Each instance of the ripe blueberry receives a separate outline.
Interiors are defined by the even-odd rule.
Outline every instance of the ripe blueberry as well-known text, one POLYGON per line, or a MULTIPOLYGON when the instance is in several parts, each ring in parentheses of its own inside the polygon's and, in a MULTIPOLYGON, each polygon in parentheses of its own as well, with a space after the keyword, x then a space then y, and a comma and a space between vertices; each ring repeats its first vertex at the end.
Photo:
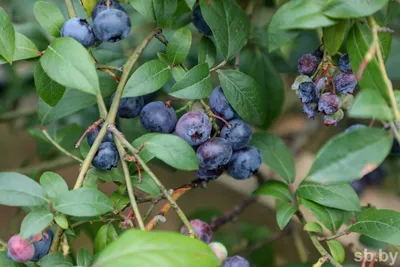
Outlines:
POLYGON ((365 180, 361 179, 359 180, 357 180, 350 183, 351 186, 357 194, 357 195, 361 195, 365 190, 367 186, 367 184, 365 180))
POLYGON ((339 75, 335 77, 334 84, 335 87, 340 93, 345 94, 352 94, 357 84, 357 80, 354 74, 350 73, 340 73, 339 75))
POLYGON ((192 22, 197 29, 200 33, 204 33, 205 35, 210 36, 212 35, 212 32, 210 28, 207 23, 206 23, 202 14, 200 6, 197 6, 197 7, 193 9, 192 16, 192 22))
POLYGON ((316 94, 318 98, 321 96, 321 92, 323 92, 327 83, 328 79, 327 77, 321 77, 318 81, 315 86, 316 94))
POLYGON ((226 167, 229 175, 236 179, 241 180, 250 178, 253 174, 257 172, 260 166, 261 166, 262 158, 261 154, 257 148, 252 146, 248 146, 240 150, 233 152, 231 159, 226 167))
MULTIPOLYGON (((97 136, 100 131, 103 124, 102 124, 96 128, 96 132, 93 130, 90 131, 87 135, 87 142, 89 146, 92 146, 97 136)), ((114 142, 113 139, 113 134, 110 132, 108 130, 102 141, 102 143, 109 142, 114 142)), ((118 125, 117 127, 116 125, 117 129, 119 129, 118 125)))
POLYGON ((378 167, 369 173, 363 176, 365 177, 361 178, 366 181, 367 184, 374 185, 378 185, 382 184, 383 181, 386 176, 386 172, 384 168, 382 166, 378 166, 378 167))
MULTIPOLYGON (((118 109, 117 115, 122 118, 134 118, 138 116, 143 108, 144 104, 144 100, 142 96, 137 96, 139 97, 131 97, 121 98, 118 109)), ((114 98, 114 94, 110 99, 110 106, 114 98)))
POLYGON ((306 54, 304 55, 298 59, 298 71, 299 73, 304 75, 311 76, 314 74, 318 67, 318 65, 319 63, 317 58, 311 54, 306 54))
POLYGON ((91 46, 95 43, 96 39, 92 28, 85 19, 73 18, 65 22, 61 30, 61 36, 64 37, 72 37, 84 46, 87 47, 91 46))
POLYGON ((335 94, 331 92, 327 92, 327 93, 322 94, 319 100, 318 105, 318 110, 328 115, 332 115, 333 114, 339 110, 341 106, 341 102, 339 97, 335 94))
POLYGON ((227 258, 228 253, 226 247, 221 243, 217 242, 213 242, 209 244, 209 246, 213 251, 216 255, 218 259, 222 262, 223 261, 227 258))
POLYGON ((99 148, 92 162, 93 166, 99 169, 105 170, 109 170, 114 167, 115 169, 118 165, 119 158, 119 154, 115 144, 111 142, 103 142, 105 143, 101 143, 99 148))
POLYGON ((300 84, 304 82, 312 82, 312 79, 308 76, 304 75, 301 75, 297 76, 293 83, 291 87, 292 90, 298 90, 300 84))
POLYGON ((225 96, 220 85, 214 89, 209 98, 209 103, 211 108, 213 112, 226 120, 230 120, 234 118, 236 114, 236 113, 231 106, 225 96))
POLYGON ((156 101, 145 105, 140 113, 140 120, 142 125, 146 130, 148 132, 171 133, 174 129, 177 122, 177 117, 175 111, 172 107, 167 107, 166 104, 160 101, 156 101))
POLYGON ((354 124, 356 125, 352 125, 345 130, 345 133, 349 132, 362 128, 366 128, 366 126, 361 124, 354 124))
POLYGON ((94 20, 93 25, 93 30, 96 37, 100 40, 106 42, 110 42, 114 43, 126 38, 130 31, 131 27, 131 23, 127 13, 118 9, 106 9, 98 14, 94 20))
POLYGON ((228 121, 231 127, 230 128, 226 125, 222 128, 220 136, 229 142, 233 150, 238 150, 244 147, 248 144, 252 137, 252 130, 250 126, 245 122, 244 121, 239 119, 235 119, 235 120, 228 121))
POLYGON ((47 231, 46 229, 46 234, 42 236, 42 238, 38 241, 33 243, 35 250, 34 256, 32 257, 31 261, 36 262, 38 261, 49 253, 54 236, 54 234, 49 228, 47 231))
POLYGON ((318 100, 318 98, 316 92, 316 88, 313 82, 304 82, 300 84, 298 88, 298 93, 299 97, 303 103, 317 102, 318 100))
POLYGON ((224 139, 219 137, 215 137, 208 140, 201 145, 197 150, 196 154, 199 160, 200 168, 212 170, 222 167, 228 163, 232 155, 232 148, 228 141, 224 139))
POLYGON ((25 262, 31 260, 31 259, 34 255, 35 250, 33 244, 30 243, 29 240, 22 240, 19 235, 14 235, 9 239, 8 244, 8 249, 7 256, 11 259, 17 262, 25 262))
POLYGON ((108 9, 115 9, 120 10, 126 13, 126 11, 124 7, 117 1, 113 0, 102 0, 97 3, 92 12, 92 17, 93 21, 94 21, 98 14, 108 9))
MULTIPOLYGON (((206 223, 198 219, 195 219, 190 221, 190 224, 192 227, 197 236, 204 242, 208 244, 211 242, 212 236, 212 230, 210 226, 206 223)), ((180 232, 185 235, 189 235, 189 232, 187 227, 186 226, 182 226, 180 232)))
POLYGON ((303 106, 303 110, 305 114, 306 114, 308 119, 313 119, 317 113, 317 107, 318 107, 317 103, 304 103, 303 106))
POLYGON ((344 53, 340 58, 338 62, 338 67, 341 72, 347 73, 351 73, 352 71, 352 69, 350 63, 349 57, 347 53, 344 53))
POLYGON ((192 146, 197 146, 205 142, 210 136, 212 126, 207 115, 205 113, 198 111, 192 111, 185 114, 181 117, 176 125, 176 134, 182 138, 186 141, 192 146))
POLYGON ((207 180, 211 180, 216 179, 221 176, 223 172, 223 168, 217 168, 219 169, 214 169, 210 170, 206 169, 198 169, 196 172, 196 177, 200 179, 207 180))
POLYGON ((233 256, 228 258, 222 263, 221 267, 251 267, 249 262, 247 260, 240 256, 233 256))

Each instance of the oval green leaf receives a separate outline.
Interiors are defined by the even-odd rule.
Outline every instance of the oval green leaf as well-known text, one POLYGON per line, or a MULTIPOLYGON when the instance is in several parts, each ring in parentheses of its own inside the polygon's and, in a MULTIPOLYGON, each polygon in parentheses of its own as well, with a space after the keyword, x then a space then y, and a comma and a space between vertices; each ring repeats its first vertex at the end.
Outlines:
POLYGON ((59 214, 54 217, 54 220, 57 224, 58 225, 63 229, 68 229, 69 224, 68 221, 64 215, 59 214))
POLYGON ((154 12, 153 1, 149 0, 129 0, 130 4, 143 16, 148 20, 150 21, 154 21, 156 20, 154 12))
POLYGON ((173 77, 176 82, 180 81, 185 75, 186 73, 186 71, 179 65, 175 66, 174 66, 171 71, 173 77))
POLYGON ((108 246, 109 244, 118 239, 118 235, 113 225, 111 224, 104 224, 98 231, 94 240, 94 254, 98 253, 108 246))
POLYGON ((276 216, 277 220, 277 223, 280 229, 283 230, 286 225, 288 224, 292 217, 296 212, 297 211, 295 207, 290 204, 285 202, 280 202, 282 203, 279 203, 277 212, 276 216))
POLYGON ((277 199, 284 201, 289 201, 289 202, 293 200, 293 197, 288 187, 288 185, 282 182, 273 180, 269 180, 263 184, 252 194, 256 195, 271 196, 277 199))
POLYGON ((304 226, 303 230, 310 232, 323 233, 323 229, 321 225, 319 223, 315 222, 307 222, 304 226))
POLYGON ((137 188, 153 196, 157 196, 160 195, 160 190, 153 180, 147 172, 142 172, 142 183, 139 184, 139 179, 138 174, 131 176, 132 181, 132 185, 137 188))
POLYGON ((371 15, 384 7, 388 2, 388 0, 376 0, 372 1, 360 0, 350 0, 352 1, 344 0, 333 0, 328 2, 328 4, 324 10, 324 14, 330 17, 335 18, 359 18, 371 15))
POLYGON ((168 58, 172 65, 180 64, 184 62, 189 53, 192 41, 192 34, 190 30, 186 27, 184 27, 175 32, 168 44, 166 50, 166 54, 168 58))
POLYGON ((26 59, 35 58, 39 56, 39 52, 35 44, 28 38, 22 34, 21 34, 17 32, 15 34, 15 50, 13 58, 13 61, 16 61, 26 59))
POLYGON ((50 78, 43 69, 39 61, 36 66, 36 69, 34 75, 35 86, 39 96, 44 101, 49 105, 51 106, 55 106, 61 99, 64 94, 66 87, 61 85, 57 83, 51 79, 50 78))
POLYGON ((161 28, 165 27, 167 23, 171 18, 174 14, 177 8, 177 0, 153 0, 154 15, 158 25, 161 28))
POLYGON ((208 63, 201 63, 190 70, 172 87, 169 94, 175 97, 185 99, 201 99, 207 97, 212 93, 213 87, 209 72, 208 63))
POLYGON ((81 3, 86 13, 88 18, 90 18, 92 14, 92 12, 96 4, 96 0, 80 0, 81 3))
POLYGON ((123 174, 121 170, 117 168, 112 169, 108 171, 98 169, 94 168, 90 168, 87 174, 87 175, 94 176, 104 181, 125 181, 124 175, 123 174))
POLYGON ((0 266, 9 267, 26 267, 26 265, 25 264, 16 262, 12 260, 7 257, 7 251, 1 251, 0 254, 0 266))
POLYGON ((352 181, 362 177, 380 165, 388 154, 392 145, 393 138, 385 130, 377 128, 365 128, 341 134, 333 138, 329 141, 320 149, 312 166, 305 180, 329 184, 352 181))
POLYGON ((90 267, 93 262, 94 258, 86 248, 80 248, 77 253, 76 259, 78 267, 79 266, 86 267, 90 267))
POLYGON ((129 267, 133 266, 150 267, 158 266, 161 263, 163 267, 209 267, 216 267, 221 264, 210 248, 203 242, 177 233, 167 232, 160 232, 154 231, 150 232, 134 230, 129 230, 119 237, 118 240, 112 243, 100 253, 93 265, 97 267, 129 267))
POLYGON ((39 23, 46 31, 46 32, 55 37, 60 37, 62 27, 65 21, 64 16, 55 4, 48 2, 43 1, 39 1, 35 3, 33 11, 36 19, 39 23))
POLYGON ((0 56, 2 56, 5 60, 11 64, 13 60, 14 54, 16 47, 15 33, 13 25, 10 19, 5 11, 1 6, 0 8, 0 26, 1 24, 0 31, 0 56))
POLYGON ((323 32, 324 48, 327 52, 329 55, 333 56, 337 53, 343 42, 345 36, 347 24, 348 20, 343 20, 338 23, 338 24, 323 28, 323 32))
POLYGON ((40 260, 37 264, 42 267, 72 267, 73 265, 71 262, 71 258, 69 257, 64 257, 61 251, 60 252, 48 254, 42 258, 40 260))
POLYGON ((27 239, 41 232, 49 226, 49 225, 53 220, 53 214, 46 210, 40 210, 29 212, 22 221, 20 234, 22 239, 27 239))
POLYGON ((55 173, 51 172, 44 172, 40 178, 40 183, 45 190, 48 197, 52 199, 56 199, 60 195, 68 192, 68 186, 63 178, 59 175, 55 173))
POLYGON ((216 48, 214 43, 211 39, 204 35, 200 41, 198 52, 198 62, 199 64, 205 62, 209 65, 209 69, 210 68, 214 65, 216 58, 216 48))
POLYGON ((345 251, 342 245, 339 241, 335 240, 328 240, 327 243, 331 253, 334 259, 341 264, 344 262, 345 258, 345 251))
POLYGON ((58 38, 51 43, 40 60, 42 67, 50 78, 58 83, 67 87, 79 90, 86 93, 96 95, 99 89, 99 79, 93 61, 88 52, 84 47, 73 38, 68 37, 66 38, 58 38))

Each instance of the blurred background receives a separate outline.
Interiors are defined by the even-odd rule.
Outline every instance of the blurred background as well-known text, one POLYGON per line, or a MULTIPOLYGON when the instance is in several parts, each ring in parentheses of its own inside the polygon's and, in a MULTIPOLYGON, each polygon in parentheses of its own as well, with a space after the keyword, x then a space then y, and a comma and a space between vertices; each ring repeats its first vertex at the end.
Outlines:
MULTIPOLYGON (((40 130, 40 125, 44 124, 51 136, 69 151, 80 156, 81 151, 73 146, 86 128, 99 118, 94 97, 70 90, 63 96, 77 98, 77 104, 61 108, 63 101, 53 108, 38 99, 34 82, 34 75, 37 59, 16 62, 11 66, 7 64, 0 65, 0 152, 0 171, 18 171, 37 179, 43 171, 52 170, 63 176, 71 187, 79 173, 79 165, 62 155, 45 139, 40 130)), ((277 0, 259 0, 252 18, 254 26, 252 37, 240 57, 240 69, 245 72, 259 71, 257 75, 265 79, 260 85, 268 87, 270 99, 264 101, 271 107, 271 121, 260 131, 267 131, 281 136, 292 151, 295 158, 297 172, 296 185, 302 180, 308 171, 319 148, 330 138, 355 123, 369 125, 371 121, 353 120, 345 117, 337 126, 324 126, 322 116, 317 116, 315 120, 308 120, 302 112, 302 106, 295 93, 289 88, 297 75, 297 60, 301 55, 313 52, 321 43, 322 30, 304 31, 290 43, 272 53, 267 52, 266 26, 279 5, 285 2, 277 0), (258 48, 262 53, 262 60, 256 62, 252 54, 258 48)), ((247 208, 235 221, 224 226, 215 234, 214 240, 222 242, 227 246, 231 254, 243 254, 252 261, 254 267, 272 266, 300 262, 296 247, 296 235, 301 235, 310 262, 317 260, 319 256, 299 226, 294 222, 288 231, 280 232, 275 219, 275 202, 271 199, 262 197, 247 208)), ((207 189, 193 190, 182 197, 178 202, 188 216, 206 220, 223 214, 248 197, 257 185, 256 179, 240 182, 224 176, 209 184, 207 189)), ((388 157, 382 165, 385 173, 376 185, 367 187, 360 196, 363 205, 372 204, 381 209, 385 208, 400 211, 400 163, 397 157, 388 157)), ((153 27, 129 5, 125 4, 132 21, 132 29, 128 38, 117 44, 104 44, 93 50, 94 57, 103 64, 121 66, 135 47, 153 27)), ((16 31, 23 34, 33 41, 41 52, 45 50, 51 40, 36 21, 32 11, 36 0, 0 0, 0 6, 4 8, 12 19, 16 31)), ((400 88, 400 18, 389 27, 395 30, 391 42, 391 52, 386 64, 389 76, 396 88, 400 88)), ((5 240, 19 231, 20 224, 25 214, 23 209, 0 206, 0 239, 5 240)), ((191 173, 174 171, 157 161, 151 166, 167 188, 173 188, 189 182, 196 177, 191 173)), ((138 118, 129 120, 119 119, 118 123, 129 141, 145 133, 138 118)), ((376 241, 351 235, 340 239, 350 251, 349 244, 377 249, 387 245, 376 241)), ((90 239, 94 237, 97 228, 90 226, 73 241, 73 252, 82 246, 91 247, 90 239)), ((116 90, 117 82, 105 73, 99 73, 102 93, 108 104, 108 97, 116 90)), ((157 40, 153 40, 136 66, 157 57, 157 52, 165 52, 165 47, 157 40)), ((193 43, 190 55, 186 62, 189 68, 197 65, 197 52, 201 36, 190 23, 193 34, 193 43)), ((167 215, 167 222, 157 229, 178 230, 181 223, 173 211, 167 215)), ((177 29, 191 21, 190 12, 183 7, 172 27, 177 29)), ((147 96, 147 102, 157 99, 168 99, 167 93, 174 83, 172 79, 158 93, 147 96)), ((118 188, 110 183, 104 183, 99 186, 108 195, 118 188)), ((264 165, 258 175, 264 178, 274 178, 274 174, 264 165)), ((50 0, 62 10, 67 19, 67 13, 63 0, 50 0)), ((77 0, 75 6, 81 19, 87 17, 77 0)), ((174 30, 165 29, 164 33, 168 40, 174 30)), ((348 252, 346 262, 353 262, 352 254, 348 252)), ((141 206, 142 213, 147 210, 148 205, 141 206)), ((244 8, 248 1, 238 1, 244 8)), ((384 17, 385 9, 377 17, 384 17)), ((216 86, 218 82, 217 77, 213 77, 216 86)), ((377 121, 374 126, 382 127, 377 121)), ((217 63, 223 60, 218 56, 217 63)))

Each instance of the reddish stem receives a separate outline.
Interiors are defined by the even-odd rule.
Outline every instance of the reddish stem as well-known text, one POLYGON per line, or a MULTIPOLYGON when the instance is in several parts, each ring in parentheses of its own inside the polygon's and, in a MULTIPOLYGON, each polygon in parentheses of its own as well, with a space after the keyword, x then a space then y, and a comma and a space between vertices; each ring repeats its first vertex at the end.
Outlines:
POLYGON ((135 156, 130 155, 126 155, 125 158, 126 161, 133 162, 135 163, 138 173, 138 183, 141 184, 142 182, 142 175, 140 166, 135 156))
POLYGON ((224 122, 228 128, 232 128, 231 127, 230 123, 221 117, 217 115, 216 116, 213 112, 212 115, 210 112, 209 116, 216 118, 224 122))
POLYGON ((97 127, 105 120, 103 119, 99 119, 99 120, 95 122, 90 126, 87 129, 83 134, 78 141, 75 146, 76 148, 80 148, 79 147, 83 140, 87 135, 88 134, 92 131, 92 129, 97 137, 97 127))
POLYGON ((179 101, 183 101, 183 99, 173 98, 175 99, 172 99, 168 101, 165 102, 165 104, 166 108, 170 108, 171 107, 171 103, 178 102, 179 101))

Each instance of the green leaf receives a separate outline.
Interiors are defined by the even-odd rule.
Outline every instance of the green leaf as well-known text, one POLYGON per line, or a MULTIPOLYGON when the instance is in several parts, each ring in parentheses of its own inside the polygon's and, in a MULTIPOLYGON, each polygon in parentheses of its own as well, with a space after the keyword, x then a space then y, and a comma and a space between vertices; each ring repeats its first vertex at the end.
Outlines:
POLYGON ((198 62, 199 64, 205 62, 208 64, 209 68, 210 68, 214 65, 216 58, 216 48, 214 43, 211 39, 204 35, 200 41, 198 52, 198 62))
POLYGON ((15 34, 15 50, 13 58, 13 61, 16 61, 26 59, 34 58, 39 56, 39 52, 35 44, 29 39, 25 36, 17 32, 15 34))
POLYGON ((224 93, 228 101, 234 109, 244 120, 253 124, 259 125, 264 122, 266 116, 264 104, 265 105, 264 99, 268 97, 265 90, 263 90, 257 82, 251 77, 241 72, 233 70, 228 70, 226 71, 218 71, 219 79, 224 93))
POLYGON ((5 11, 1 6, 0 9, 0 26, 1 24, 0 31, 0 56, 2 56, 5 60, 11 64, 13 60, 15 49, 16 51, 16 40, 14 28, 12 23, 10 19, 5 11))
POLYGON ((77 261, 77 265, 85 267, 90 267, 94 259, 94 258, 86 248, 80 248, 77 253, 76 260, 77 261))
POLYGON ((62 27, 65 21, 64 16, 55 4, 48 2, 43 1, 39 1, 35 3, 33 11, 36 19, 39 23, 46 31, 46 32, 55 37, 60 37, 62 27))
POLYGON ((387 13, 385 19, 385 24, 387 25, 392 23, 400 14, 400 3, 395 1, 389 1, 387 8, 387 13))
POLYGON ((109 244, 118 239, 118 235, 113 225, 111 224, 106 224, 101 227, 97 233, 95 238, 94 241, 94 254, 98 253, 108 246, 109 244))
POLYGON ((165 53, 157 52, 157 56, 161 62, 162 62, 166 65, 169 66, 171 63, 168 58, 166 54, 165 53))
POLYGON ((29 212, 22 221, 20 234, 22 239, 27 239, 41 232, 46 229, 49 224, 53 221, 53 214, 46 210, 40 209, 40 210, 29 212))
POLYGON ((153 60, 148 62, 147 62, 138 68, 132 75, 128 81, 123 93, 123 97, 132 97, 144 95, 149 94, 158 90, 169 80, 170 76, 170 71, 168 65, 164 63, 159 60, 153 60))
POLYGON ((269 180, 263 184, 259 187, 258 186, 257 190, 252 194, 257 195, 271 196, 277 199, 284 201, 292 201, 293 197, 288 187, 288 185, 279 181, 271 180, 269 180))
POLYGON ((322 205, 325 206, 342 210, 351 211, 360 211, 360 203, 357 195, 349 184, 345 184, 325 185, 312 182, 303 181, 300 185, 296 192, 298 196, 307 200, 310 200, 322 205))
POLYGON ((67 87, 79 90, 86 93, 96 95, 99 89, 99 79, 93 61, 88 52, 82 45, 73 38, 68 37, 66 38, 58 38, 51 43, 40 60, 42 67, 50 78, 58 83, 67 87))
POLYGON ((57 224, 58 225, 63 229, 68 229, 69 224, 68 221, 64 215, 59 214, 54 217, 54 220, 57 224))
POLYGON ((182 170, 190 171, 198 169, 198 159, 192 147, 185 141, 179 137, 171 134, 150 133, 142 136, 134 141, 134 144, 145 144, 144 148, 143 148, 141 153, 148 153, 159 159, 163 161, 167 164, 177 169, 182 170))
POLYGON ((196 0, 185 0, 185 1, 187 5, 190 9, 193 9, 194 3, 195 5, 196 0))
POLYGON ((38 61, 34 75, 35 84, 38 94, 42 100, 46 102, 47 104, 51 106, 55 106, 61 99, 64 94, 66 87, 63 86, 57 83, 51 79, 50 78, 43 69, 40 63, 40 61, 38 61))
POLYGON ((59 252, 55 253, 49 254, 40 259, 40 260, 37 264, 42 267, 69 267, 73 266, 73 265, 68 259, 63 256, 62 252, 59 252))
POLYGON ((202 267, 209 266, 217 267, 220 263, 210 248, 203 242, 199 240, 190 238, 181 234, 169 232, 160 232, 154 231, 150 232, 134 230, 129 230, 119 237, 119 239, 111 244, 100 253, 94 264, 99 267, 129 267, 133 266, 152 267, 159 265, 160 262, 163 267, 187 267, 189 263, 191 267, 202 267))
POLYGON ((128 196, 124 195, 118 191, 114 191, 109 198, 113 205, 114 210, 117 211, 122 211, 130 202, 130 200, 128 196))
POLYGON ((63 178, 59 175, 55 173, 51 172, 44 172, 40 178, 40 183, 46 192, 47 196, 52 200, 56 199, 61 195, 68 192, 68 186, 63 178))
POLYGON ((94 8, 96 5, 96 0, 80 0, 81 3, 83 7, 86 12, 88 18, 90 18, 92 14, 92 12, 94 8))
POLYGON ((159 27, 161 28, 165 27, 168 21, 172 16, 175 12, 177 8, 177 0, 153 0, 154 16, 156 20, 159 27))
POLYGON ((333 138, 322 147, 316 156, 316 158, 305 180, 329 184, 330 183, 350 182, 364 176, 367 173, 379 166, 387 156, 392 145, 393 138, 385 130, 377 128, 365 128, 341 134, 333 138))
POLYGON ((324 14, 330 17, 335 18, 359 18, 371 15, 384 7, 388 2, 388 0, 376 0, 372 1, 360 0, 350 0, 352 1, 344 0, 331 0, 327 5, 324 10, 324 14))
POLYGON ((349 229, 352 232, 356 232, 370 237, 377 240, 382 241, 398 246, 400 246, 400 213, 396 211, 390 210, 378 210, 371 208, 363 211, 353 224, 349 229))
POLYGON ((329 55, 333 56, 337 53, 343 42, 345 36, 347 24, 348 22, 347 20, 343 20, 338 23, 338 24, 323 28, 323 32, 324 48, 327 52, 329 55))
POLYGON ((381 95, 376 90, 370 89, 364 89, 358 93, 349 111, 349 116, 356 118, 376 119, 378 120, 389 121, 393 120, 393 115, 391 109, 381 95))
POLYGON ((237 55, 245 44, 246 43, 250 27, 250 22, 248 17, 244 11, 235 3, 237 2, 232 0, 218 1, 201 0, 200 5, 202 14, 206 22, 210 27, 214 37, 216 45, 224 58, 227 61, 231 59, 237 55))
POLYGON ((26 265, 25 264, 16 262, 12 260, 7 257, 7 251, 0 251, 0 266, 5 267, 26 267, 26 265))
POLYGON ((102 180, 107 181, 125 181, 124 175, 123 174, 121 170, 117 168, 114 168, 108 171, 98 169, 94 168, 90 168, 87 174, 95 176, 102 180))
POLYGON ((341 264, 344 262, 345 258, 345 251, 342 245, 339 241, 335 240, 328 240, 327 243, 329 247, 331 253, 334 259, 341 264))
POLYGON ((304 226, 303 230, 310 232, 323 233, 323 230, 320 224, 316 222, 307 222, 304 226))
POLYGON ((190 70, 172 87, 169 94, 177 98, 188 99, 201 99, 207 97, 212 93, 213 87, 209 72, 208 63, 201 63, 190 70))
POLYGON ((157 196, 160 195, 160 191, 158 187, 150 176, 147 172, 142 172, 142 183, 139 184, 138 174, 131 176, 132 180, 132 185, 137 188, 143 191, 144 192, 149 194, 153 196, 157 196))
POLYGON ((154 12, 153 1, 145 0, 130 0, 131 5, 143 16, 148 20, 150 21, 154 21, 156 20, 154 12))
MULTIPOLYGON (((351 28, 347 38, 347 49, 349 56, 351 65, 354 73, 357 73, 361 63, 363 60, 373 40, 370 28, 367 25, 356 22, 351 28)), ((389 101, 389 96, 386 89, 386 84, 382 74, 381 74, 378 62, 375 56, 368 64, 363 73, 362 78, 358 83, 362 89, 367 88, 374 89, 384 96, 385 100, 389 101)))
POLYGON ((90 188, 81 188, 70 191, 59 196, 53 204, 55 209, 60 212, 68 215, 81 217, 102 215, 103 214, 113 210, 112 205, 106 195, 100 191, 96 189, 90 188))
POLYGON ((312 211, 313 214, 318 221, 325 225, 326 228, 332 232, 334 232, 338 231, 344 220, 344 211, 337 209, 331 208, 325 207, 327 206, 320 205, 312 201, 304 200, 306 199, 301 199, 301 204, 302 204, 307 208, 312 211))
POLYGON ((184 62, 189 53, 192 41, 192 34, 188 27, 184 27, 175 32, 168 44, 166 50, 166 54, 168 58, 172 65, 180 64, 184 62))
POLYGON ((45 191, 40 185, 30 178, 21 174, 10 172, 2 172, 0 175, 0 204, 10 206, 39 206, 43 205, 47 203, 47 199, 45 197, 45 191))
POLYGON ((287 182, 287 183, 292 184, 295 179, 295 166, 293 158, 291 152, 287 147, 283 140, 277 136, 264 133, 255 133, 252 138, 251 143, 255 146, 261 151, 263 163, 264 163, 268 166, 287 182))
POLYGON ((180 81, 184 76, 186 73, 186 71, 179 65, 175 66, 174 66, 171 71, 173 77, 176 82, 180 81))
POLYGON ((285 202, 281 202, 278 206, 279 206, 277 212, 276 216, 277 218, 277 222, 280 229, 283 230, 286 225, 288 224, 292 217, 296 212, 296 208, 294 207, 290 204, 285 202))

